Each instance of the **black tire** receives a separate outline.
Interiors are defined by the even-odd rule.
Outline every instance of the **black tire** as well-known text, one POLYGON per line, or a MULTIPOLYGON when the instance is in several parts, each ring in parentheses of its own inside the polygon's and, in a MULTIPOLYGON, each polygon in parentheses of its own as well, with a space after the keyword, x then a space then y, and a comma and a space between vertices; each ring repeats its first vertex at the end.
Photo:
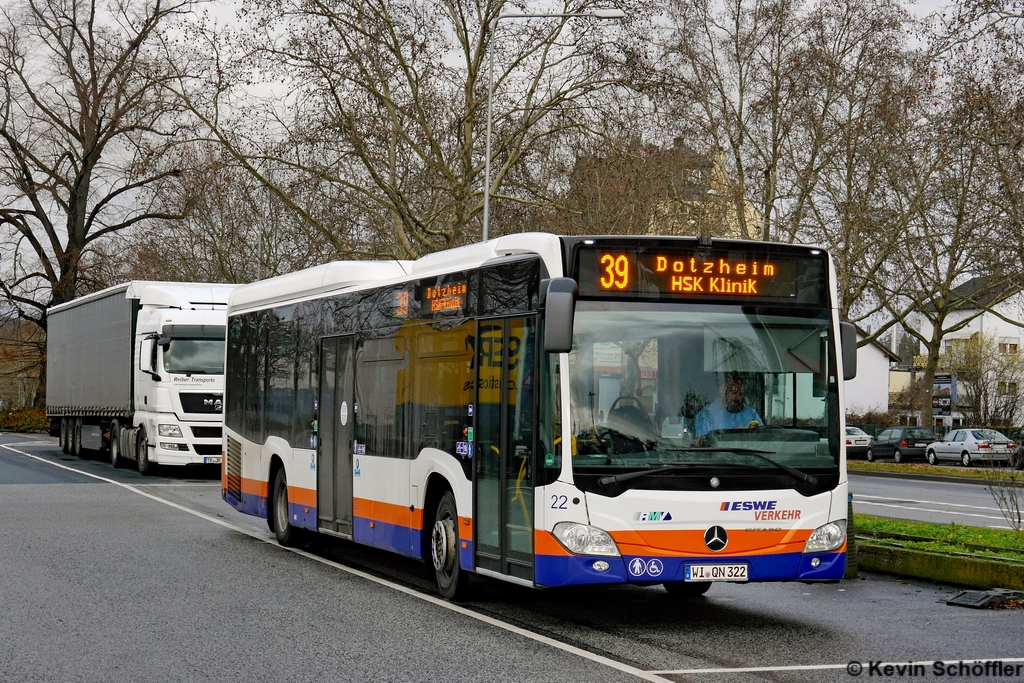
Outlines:
POLYGON ((448 600, 466 599, 469 591, 468 576, 461 568, 459 558, 458 517, 455 499, 451 491, 446 491, 437 504, 433 518, 434 522, 430 530, 430 543, 431 559, 435 572, 435 578, 441 595, 448 600))
POLYGON ((139 473, 144 476, 149 476, 153 474, 154 467, 148 457, 148 446, 147 435, 143 429, 139 427, 136 439, 136 463, 139 473))
POLYGON ((698 597, 703 595, 710 589, 712 581, 706 582, 667 582, 663 584, 667 592, 675 597, 698 597))
POLYGON ((110 462, 114 468, 119 468, 123 466, 125 461, 121 454, 121 427, 117 420, 111 421, 110 430, 109 442, 110 462))
POLYGON ((290 524, 290 516, 286 474, 283 465, 277 471, 273 481, 271 502, 268 517, 273 519, 273 531, 278 542, 284 547, 293 547, 298 544, 301 531, 290 524))
POLYGON ((70 427, 68 418, 61 418, 60 423, 60 433, 59 440, 60 450, 65 454, 70 454, 70 441, 68 435, 70 427))
POLYGON ((894 461, 901 464, 906 462, 901 451, 896 447, 893 454, 894 461))
POLYGON ((874 462, 875 460, 875 456, 873 451, 870 447, 866 450, 865 457, 868 463, 869 462, 874 462))
POLYGON ((81 438, 82 422, 81 418, 75 418, 72 434, 72 454, 76 457, 81 458, 83 453, 81 442, 81 438))
POLYGON ((972 460, 970 454, 965 450, 961 455, 961 464, 965 467, 970 467, 972 464, 972 460))
POLYGON ((930 465, 937 466, 938 462, 937 456, 933 450, 928 450, 926 454, 927 461, 930 465))

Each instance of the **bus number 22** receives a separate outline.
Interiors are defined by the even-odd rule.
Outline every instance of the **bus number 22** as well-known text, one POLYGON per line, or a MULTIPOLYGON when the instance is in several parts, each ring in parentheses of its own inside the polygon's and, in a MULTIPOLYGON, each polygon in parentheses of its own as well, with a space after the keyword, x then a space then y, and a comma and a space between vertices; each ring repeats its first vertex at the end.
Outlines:
POLYGON ((568 499, 566 495, 551 495, 551 509, 555 509, 566 510, 567 508, 566 504, 568 499))

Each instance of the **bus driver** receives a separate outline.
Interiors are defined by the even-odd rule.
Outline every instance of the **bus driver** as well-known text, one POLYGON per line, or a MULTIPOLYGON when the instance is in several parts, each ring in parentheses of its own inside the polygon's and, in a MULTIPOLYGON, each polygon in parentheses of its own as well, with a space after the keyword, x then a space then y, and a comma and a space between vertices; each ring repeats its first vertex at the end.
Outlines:
POLYGON ((763 424, 761 418, 755 410, 744 402, 744 378, 737 373, 728 374, 719 389, 719 397, 699 412, 696 417, 695 431, 697 437, 702 437, 712 431, 755 427, 763 424))

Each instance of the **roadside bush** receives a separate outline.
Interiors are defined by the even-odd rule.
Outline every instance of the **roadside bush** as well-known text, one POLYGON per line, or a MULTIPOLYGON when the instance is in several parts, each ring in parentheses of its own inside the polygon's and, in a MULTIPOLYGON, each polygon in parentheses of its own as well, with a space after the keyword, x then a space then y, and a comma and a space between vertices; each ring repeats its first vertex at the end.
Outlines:
POLYGON ((0 431, 17 432, 44 431, 48 430, 49 422, 44 411, 36 409, 23 409, 12 411, 0 411, 0 431))

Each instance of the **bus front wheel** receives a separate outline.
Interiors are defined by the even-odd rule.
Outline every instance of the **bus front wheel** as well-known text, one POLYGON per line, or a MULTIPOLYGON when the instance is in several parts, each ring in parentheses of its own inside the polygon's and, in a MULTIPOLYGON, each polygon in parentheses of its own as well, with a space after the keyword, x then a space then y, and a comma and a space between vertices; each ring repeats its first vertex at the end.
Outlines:
POLYGON ((430 541, 431 559, 435 572, 436 581, 442 596, 449 600, 464 598, 468 590, 468 575, 461 569, 458 554, 458 517, 454 496, 450 491, 446 491, 439 501, 436 507, 430 541))

